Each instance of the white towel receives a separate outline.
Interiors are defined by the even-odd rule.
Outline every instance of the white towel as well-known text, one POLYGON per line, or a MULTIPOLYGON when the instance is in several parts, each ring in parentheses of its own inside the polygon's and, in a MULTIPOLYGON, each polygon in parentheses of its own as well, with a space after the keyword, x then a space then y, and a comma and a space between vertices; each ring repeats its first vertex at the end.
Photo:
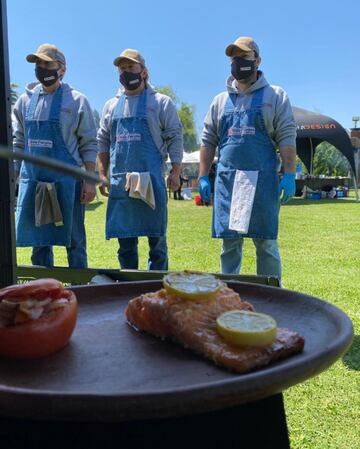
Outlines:
POLYGON ((258 171, 248 171, 236 170, 235 178, 233 188, 229 222, 229 229, 237 231, 244 234, 248 233, 249 226, 254 200, 258 176, 258 171))
POLYGON ((155 198, 152 184, 151 177, 149 172, 130 172, 126 174, 126 181, 125 190, 129 191, 129 197, 140 199, 153 209, 155 209, 155 198))

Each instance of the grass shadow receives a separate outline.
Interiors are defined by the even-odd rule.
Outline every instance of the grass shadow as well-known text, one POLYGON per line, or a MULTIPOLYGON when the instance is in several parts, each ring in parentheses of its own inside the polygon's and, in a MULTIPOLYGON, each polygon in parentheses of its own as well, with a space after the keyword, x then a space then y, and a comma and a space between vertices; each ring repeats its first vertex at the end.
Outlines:
POLYGON ((360 335, 356 335, 351 346, 344 356, 343 355, 342 360, 345 366, 351 370, 360 371, 360 335))
POLYGON ((95 210, 103 204, 103 201, 95 201, 97 202, 93 202, 89 204, 86 204, 85 209, 85 210, 90 211, 95 210))
POLYGON ((322 199, 316 200, 301 198, 297 198, 299 199, 293 200, 292 200, 284 205, 286 206, 303 206, 314 205, 333 204, 342 205, 346 203, 348 204, 357 203, 355 199, 353 200, 341 198, 335 199, 322 199))

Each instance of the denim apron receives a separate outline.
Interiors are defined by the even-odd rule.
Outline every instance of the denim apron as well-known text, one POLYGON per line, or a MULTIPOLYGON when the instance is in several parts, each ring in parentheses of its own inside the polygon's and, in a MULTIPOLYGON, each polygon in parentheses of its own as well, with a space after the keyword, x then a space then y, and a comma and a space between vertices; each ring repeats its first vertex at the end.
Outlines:
MULTIPOLYGON (((21 167, 16 219, 16 240, 17 246, 47 246, 51 245, 70 246, 76 181, 73 177, 43 168, 23 160, 21 167), (54 183, 63 218, 63 226, 56 226, 52 224, 43 225, 39 227, 35 227, 35 196, 36 186, 39 181, 54 183)), ((54 92, 48 120, 36 120, 34 116, 40 93, 41 85, 34 91, 25 116, 25 145, 24 152, 36 156, 44 156, 56 159, 72 165, 78 165, 67 149, 66 145, 62 136, 60 124, 60 114, 63 90, 61 86, 54 92)))
POLYGON ((163 163, 163 157, 154 142, 150 132, 146 116, 146 106, 147 92, 145 88, 139 97, 135 116, 124 118, 125 95, 121 95, 114 109, 112 117, 110 160, 110 185, 106 222, 106 239, 115 238, 125 238, 142 236, 159 237, 166 235, 167 217, 167 199, 165 183, 162 173, 163 163), (156 206, 154 210, 141 200, 129 197, 129 193, 125 189, 127 172, 150 172, 156 206))
POLYGON ((220 123, 220 129, 219 156, 216 175, 213 214, 212 236, 220 238, 238 238, 245 237, 265 239, 276 239, 278 232, 278 213, 279 209, 278 188, 278 181, 276 169, 276 153, 275 148, 266 129, 261 109, 263 97, 263 89, 258 89, 253 95, 250 110, 241 109, 236 106, 236 94, 229 94, 220 123), (234 182, 237 170, 248 171, 257 174, 257 183, 247 233, 242 233, 229 229, 229 220, 231 209, 234 182))

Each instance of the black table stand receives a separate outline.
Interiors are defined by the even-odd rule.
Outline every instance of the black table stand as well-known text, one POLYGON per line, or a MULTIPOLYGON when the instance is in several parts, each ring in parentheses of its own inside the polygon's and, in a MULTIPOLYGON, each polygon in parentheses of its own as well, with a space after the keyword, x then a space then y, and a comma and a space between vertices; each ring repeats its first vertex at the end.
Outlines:
POLYGON ((201 449, 224 448, 259 449, 290 449, 285 413, 282 394, 278 394, 271 397, 235 407, 207 413, 173 418, 114 423, 86 423, 82 422, 74 423, 58 421, 41 421, 7 418, 0 418, 0 434, 1 448, 6 449, 91 449, 169 449, 179 447, 186 449, 196 448, 201 449))

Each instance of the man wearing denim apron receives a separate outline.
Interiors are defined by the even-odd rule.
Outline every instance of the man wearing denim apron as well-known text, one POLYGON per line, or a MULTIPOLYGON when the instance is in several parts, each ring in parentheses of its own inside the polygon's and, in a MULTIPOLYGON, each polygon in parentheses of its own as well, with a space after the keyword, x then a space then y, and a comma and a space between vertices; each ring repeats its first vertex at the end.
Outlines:
MULTIPOLYGON (((14 107, 14 149, 37 156, 47 156, 78 167, 83 167, 89 171, 94 171, 97 151, 96 129, 92 111, 86 97, 62 82, 66 69, 65 55, 56 46, 49 44, 42 44, 35 53, 27 55, 27 61, 35 64, 35 73, 39 82, 29 84, 26 88, 26 92, 20 96, 14 107)), ((15 163, 15 171, 20 174, 16 218, 16 236, 17 246, 24 247, 29 246, 33 247, 31 260, 33 264, 50 267, 54 267, 53 245, 66 246, 69 266, 73 268, 87 268, 86 237, 84 224, 85 212, 85 204, 93 200, 95 196, 95 185, 88 183, 83 183, 70 176, 45 169, 25 161, 15 163), (48 212, 49 216, 54 203, 42 201, 39 211, 36 206, 39 188, 52 190, 61 219, 57 221, 39 219, 39 215, 48 212)))
POLYGON ((226 55, 230 57, 232 75, 227 79, 227 91, 215 97, 205 119, 200 157, 199 185, 202 199, 208 203, 210 199, 210 183, 208 174, 217 148, 219 153, 216 174, 212 233, 213 237, 223 239, 221 255, 221 268, 223 273, 239 274, 241 265, 243 241, 244 237, 251 237, 256 248, 257 275, 281 277, 281 262, 277 243, 279 206, 289 201, 295 192, 296 127, 291 107, 286 92, 278 86, 270 86, 258 68, 261 61, 259 47, 251 37, 241 37, 226 48, 226 55), (278 182, 276 148, 279 149, 284 169, 284 177, 278 182))
POLYGON ((164 176, 164 163, 169 155, 172 166, 171 172, 167 180, 168 187, 174 191, 178 189, 180 184, 179 179, 183 150, 182 127, 174 104, 170 98, 155 91, 148 81, 148 72, 144 59, 137 50, 126 49, 114 61, 114 65, 118 67, 122 87, 117 96, 109 100, 104 107, 97 137, 99 150, 98 157, 99 176, 106 180, 110 176, 110 190, 105 187, 99 188, 102 194, 109 197, 108 201, 106 221, 106 239, 117 238, 119 243, 118 258, 121 268, 138 269, 139 264, 138 251, 138 237, 145 235, 148 239, 149 247, 148 270, 168 270, 168 255, 166 238, 167 218, 167 197, 164 176), (133 196, 127 180, 135 175, 142 186, 137 193, 138 197, 133 196), (140 196, 142 190, 151 192, 149 202, 146 194, 140 196))

